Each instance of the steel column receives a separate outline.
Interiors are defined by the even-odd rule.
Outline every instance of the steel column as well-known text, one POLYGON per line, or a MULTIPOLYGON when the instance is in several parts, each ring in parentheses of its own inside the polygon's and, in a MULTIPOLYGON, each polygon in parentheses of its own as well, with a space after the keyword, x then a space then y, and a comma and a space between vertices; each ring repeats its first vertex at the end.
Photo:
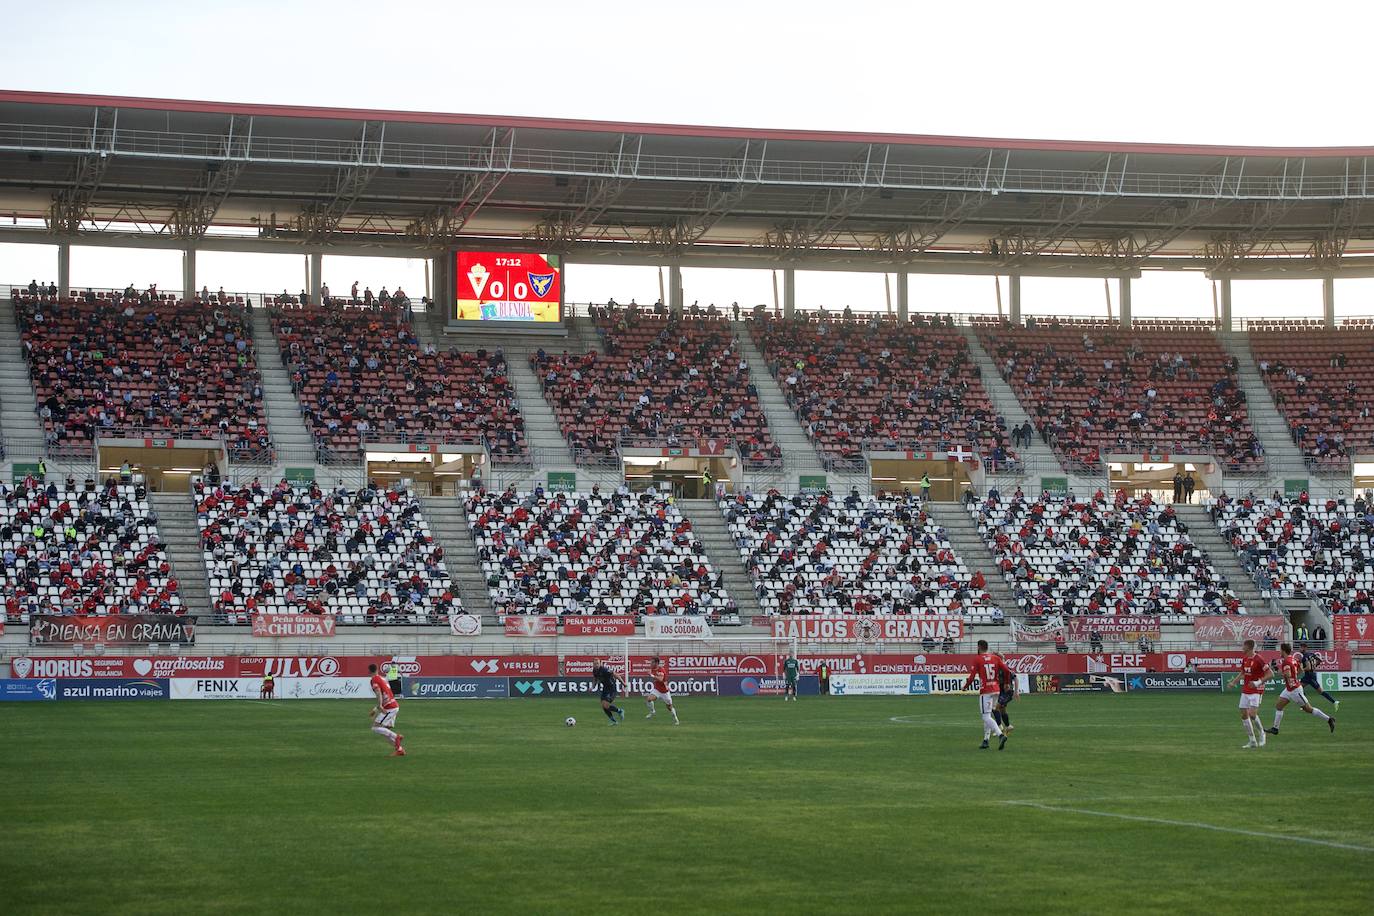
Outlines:
POLYGON ((897 299, 896 308, 897 322, 902 325, 909 321, 909 274, 905 271, 901 271, 896 274, 896 283, 897 299))
POLYGON ((786 267, 783 271, 783 317, 790 320, 795 314, 795 269, 786 267))
POLYGON ((1232 305, 1232 285, 1230 277, 1223 277, 1219 280, 1220 294, 1220 323, 1222 332, 1230 332, 1233 328, 1232 305))
POLYGON ((309 257, 310 262, 309 269, 309 291, 310 301, 317 304, 321 301, 322 269, 323 253, 312 253, 309 257))
POLYGON ((196 250, 192 248, 187 248, 182 250, 182 298, 188 300, 194 298, 197 293, 196 276, 196 250))
POLYGON ((1334 329, 1336 325, 1335 312, 1335 298, 1334 277, 1325 277, 1323 281, 1322 292, 1323 296, 1324 326, 1329 329, 1334 329))
POLYGON ((683 295, 681 269, 679 264, 674 263, 669 266, 669 307, 670 313, 680 315, 683 310, 683 295))
POLYGON ((66 297, 70 295, 70 244, 61 242, 58 246, 58 276, 57 283, 60 297, 66 297))
POLYGON ((1010 322, 1014 325, 1019 325, 1021 321, 1021 275, 1012 273, 1009 277, 1010 322))
POLYGON ((1120 322, 1122 329, 1130 330, 1132 323, 1132 307, 1131 298, 1132 282, 1130 278, 1122 277, 1118 279, 1119 294, 1120 322))

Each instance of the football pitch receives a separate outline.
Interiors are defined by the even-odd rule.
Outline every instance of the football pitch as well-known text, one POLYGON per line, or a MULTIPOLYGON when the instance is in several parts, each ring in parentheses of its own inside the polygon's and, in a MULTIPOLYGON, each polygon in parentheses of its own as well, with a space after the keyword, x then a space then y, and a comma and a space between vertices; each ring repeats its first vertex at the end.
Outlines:
MULTIPOLYGON (((390 759, 388 744, 368 730, 367 701, 21 703, 0 705, 6 739, 0 753, 0 909, 7 913, 396 913, 1057 912, 1235 912, 1296 906, 1317 913, 1369 913, 1374 902, 1374 720, 1367 697, 1346 694, 1336 731, 1290 707, 1280 735, 1261 751, 1244 751, 1234 692, 1023 697, 1012 706, 1016 730, 1005 751, 976 749, 982 733, 974 697, 680 699, 680 728, 663 713, 646 723, 642 701, 630 699, 624 726, 610 728, 593 699, 403 702, 399 725, 411 755, 390 759)), ((1265 699, 1264 722, 1272 722, 1273 696, 1265 699)))

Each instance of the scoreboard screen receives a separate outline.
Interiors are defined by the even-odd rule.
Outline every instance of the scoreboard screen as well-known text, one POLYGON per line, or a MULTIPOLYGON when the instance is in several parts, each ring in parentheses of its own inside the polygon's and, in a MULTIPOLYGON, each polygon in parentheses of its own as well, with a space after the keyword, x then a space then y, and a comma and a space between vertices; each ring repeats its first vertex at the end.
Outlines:
POLYGON ((457 251, 456 256, 454 321, 557 323, 561 320, 562 287, 561 264, 559 256, 531 253, 457 251))

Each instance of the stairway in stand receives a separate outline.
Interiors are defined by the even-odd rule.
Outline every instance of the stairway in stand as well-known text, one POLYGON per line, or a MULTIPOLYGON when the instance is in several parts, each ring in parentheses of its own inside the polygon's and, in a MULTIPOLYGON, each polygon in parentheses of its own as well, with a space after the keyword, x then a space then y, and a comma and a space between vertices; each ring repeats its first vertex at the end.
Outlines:
POLYGON ((465 612, 491 619, 494 612, 478 560, 474 541, 468 523, 461 496, 419 496, 423 516, 433 537, 444 550, 444 564, 455 587, 465 612))
POLYGON ((725 589, 739 607, 739 613, 744 621, 764 613, 756 598, 752 580, 740 558, 725 521, 714 501, 709 499, 680 499, 675 502, 685 518, 691 522, 693 530, 705 549, 713 569, 722 573, 725 589))
POLYGON ((977 525, 961 503, 943 502, 930 502, 926 510, 945 530, 956 554, 970 570, 982 573, 987 585, 986 591, 1008 619, 1021 615, 1011 587, 998 567, 995 556, 979 533, 977 525))
POLYGON ((1238 557, 1226 542, 1212 521, 1205 507, 1198 505, 1174 504, 1176 515, 1188 526, 1188 533, 1199 548, 1205 552, 1218 572, 1225 575, 1245 610, 1252 614, 1263 614, 1268 612, 1269 604, 1242 565, 1238 557))
POLYGON ((158 516, 157 528, 160 538, 167 547, 168 560, 179 583, 179 592, 189 615, 209 615, 211 611, 208 577, 204 561, 195 504, 189 493, 149 493, 149 504, 158 516))
POLYGON ((276 452, 276 464, 313 464, 316 456, 313 437, 306 425, 296 396, 291 386, 289 373, 283 364, 281 352, 265 309, 252 309, 252 327, 257 363, 262 380, 264 406, 266 411, 269 434, 276 452))

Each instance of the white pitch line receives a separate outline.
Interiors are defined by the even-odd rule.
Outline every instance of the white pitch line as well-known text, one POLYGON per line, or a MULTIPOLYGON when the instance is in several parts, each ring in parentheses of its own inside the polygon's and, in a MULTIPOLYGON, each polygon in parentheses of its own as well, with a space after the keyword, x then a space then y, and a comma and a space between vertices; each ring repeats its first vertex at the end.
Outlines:
POLYGON ((1204 823, 1108 812, 1072 807, 1059 806, 1019 801, 1006 801, 1008 805, 1034 808, 1054 812, 1070 813, 1171 826, 1208 830, 1269 839, 1274 839, 1368 853, 1374 853, 1374 847, 1370 847, 1312 838, 1220 826, 1204 823))

